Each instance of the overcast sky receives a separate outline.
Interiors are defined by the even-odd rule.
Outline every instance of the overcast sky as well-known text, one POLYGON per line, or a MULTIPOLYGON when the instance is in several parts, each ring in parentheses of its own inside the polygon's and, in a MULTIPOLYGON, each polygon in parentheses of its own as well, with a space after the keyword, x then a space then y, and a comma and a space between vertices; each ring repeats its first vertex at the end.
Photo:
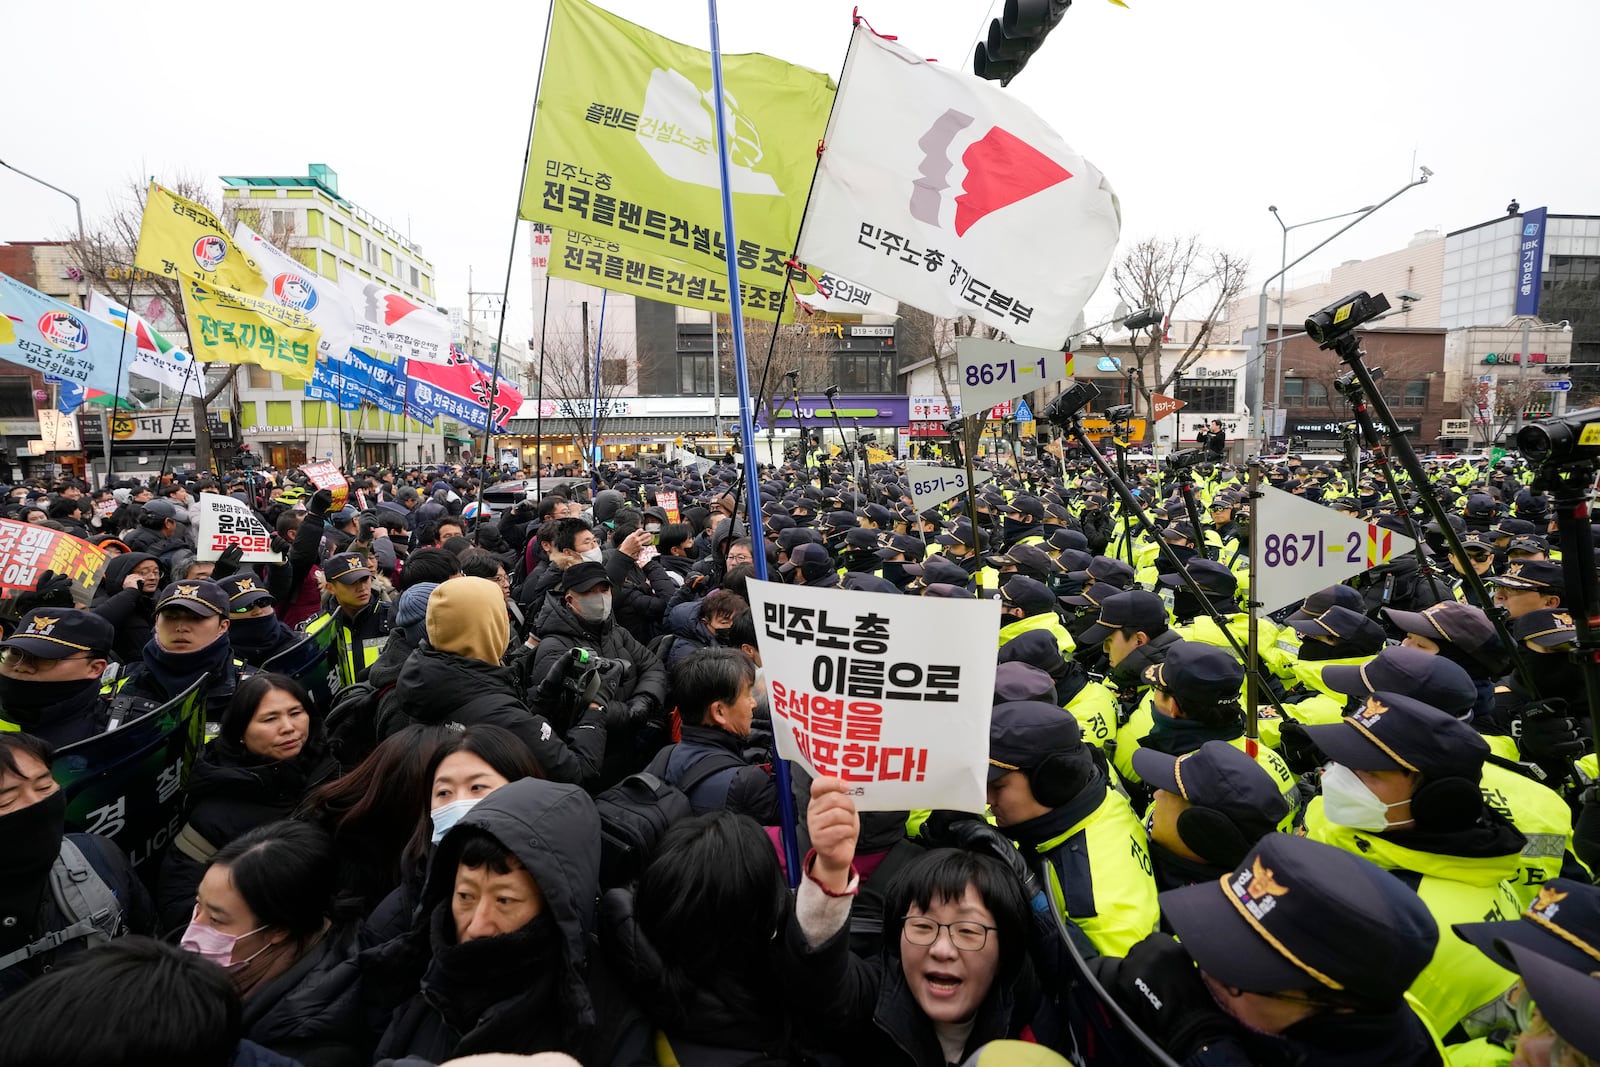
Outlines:
MULTIPOLYGON (((1499 216, 1511 198, 1560 213, 1600 213, 1600 123, 1594 119, 1594 46, 1600 35, 1600 5, 1591 0, 1344 0, 1128 0, 1130 11, 1103 0, 1077 0, 1043 49, 1010 87, 1108 175, 1123 203, 1123 240, 1188 233, 1249 256, 1258 280, 1278 270, 1281 235, 1268 204, 1293 223, 1373 204, 1403 186, 1423 163, 1436 173, 1430 184, 1408 192, 1297 270, 1290 280, 1403 246, 1419 229, 1456 229, 1499 216)), ((529 114, 534 98, 548 2, 339 0, 320 5, 152 5, 118 0, 7 4, 6 113, 0 128, 0 159, 79 195, 92 224, 133 177, 195 175, 217 189, 220 174, 303 174, 311 161, 334 167, 344 195, 417 240, 436 266, 441 304, 465 305, 469 266, 477 289, 498 288, 504 277, 529 114)), ((838 76, 850 32, 850 0, 722 0, 724 50, 764 52, 838 76)), ((862 14, 921 54, 970 69, 972 42, 1003 2, 983 0, 866 0, 862 14)), ((0 169, 0 240, 62 238, 73 232, 70 202, 0 169)), ((616 13, 700 48, 709 45, 706 4, 689 0, 603 0, 616 13)), ((531 318, 525 227, 517 246, 508 337, 525 338, 531 318)), ((1291 233, 1291 259, 1337 227, 1336 222, 1291 233)), ((1109 279, 1090 306, 1091 314, 1110 309, 1109 279)))

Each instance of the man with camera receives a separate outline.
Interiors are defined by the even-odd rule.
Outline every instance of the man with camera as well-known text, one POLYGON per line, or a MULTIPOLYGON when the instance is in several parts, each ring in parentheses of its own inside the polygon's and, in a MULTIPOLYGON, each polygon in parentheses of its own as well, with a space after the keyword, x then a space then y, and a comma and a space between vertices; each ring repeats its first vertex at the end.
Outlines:
POLYGON ((1220 419, 1211 419, 1208 428, 1197 433, 1197 443, 1212 459, 1219 460, 1225 459, 1227 444, 1227 436, 1220 419))

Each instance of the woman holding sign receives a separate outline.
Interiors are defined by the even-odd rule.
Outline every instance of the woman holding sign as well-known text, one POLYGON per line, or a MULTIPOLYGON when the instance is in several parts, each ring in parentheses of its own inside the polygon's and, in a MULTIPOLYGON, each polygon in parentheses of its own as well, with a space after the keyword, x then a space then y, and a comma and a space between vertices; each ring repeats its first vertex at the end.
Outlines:
POLYGON ((1018 1036, 1032 1019, 1036 998, 1026 992, 1029 910, 1023 890, 1011 871, 995 857, 957 849, 933 849, 906 867, 887 888, 884 907, 884 946, 879 958, 867 962, 849 953, 849 916, 860 879, 852 867, 861 825, 847 785, 835 777, 814 780, 806 819, 814 852, 806 861, 787 937, 789 956, 803 986, 814 995, 804 1005, 821 1031, 833 1036, 852 1062, 939 1067, 961 1061, 988 1041, 1018 1036))

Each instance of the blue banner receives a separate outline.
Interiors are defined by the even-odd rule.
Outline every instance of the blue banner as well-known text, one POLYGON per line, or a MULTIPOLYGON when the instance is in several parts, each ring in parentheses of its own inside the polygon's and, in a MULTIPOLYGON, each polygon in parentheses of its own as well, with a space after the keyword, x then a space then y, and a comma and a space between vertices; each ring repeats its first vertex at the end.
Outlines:
POLYGON ((0 358, 87 389, 112 394, 119 393, 118 374, 119 354, 124 355, 123 364, 131 364, 136 341, 119 327, 90 315, 85 311, 52 298, 0 273, 0 358))
POLYGON ((1538 317, 1542 270, 1543 241, 1547 222, 1547 207, 1541 207, 1524 212, 1522 216, 1522 231, 1518 249, 1519 263, 1514 315, 1538 317))
POLYGON ((318 359, 315 365, 312 379, 306 383, 304 394, 309 399, 335 402, 341 410, 352 412, 358 410, 364 398, 366 383, 364 374, 354 361, 341 363, 318 359))

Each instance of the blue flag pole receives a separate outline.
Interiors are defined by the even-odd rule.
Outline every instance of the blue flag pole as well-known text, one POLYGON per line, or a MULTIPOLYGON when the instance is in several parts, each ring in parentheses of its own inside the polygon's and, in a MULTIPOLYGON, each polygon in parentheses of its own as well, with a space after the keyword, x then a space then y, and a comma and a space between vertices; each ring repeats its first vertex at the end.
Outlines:
POLYGON ((602 380, 602 358, 606 304, 606 300, 609 290, 602 290, 599 322, 595 347, 592 424, 592 431, 589 443, 589 454, 585 459, 590 468, 591 486, 591 499, 600 491, 598 469, 599 462, 602 380))
MULTIPOLYGON (((739 418, 748 518, 752 536, 754 573, 757 580, 768 581, 757 457, 754 440, 753 417, 746 353, 738 261, 733 251, 739 247, 736 237, 731 187, 726 108, 717 4, 715 0, 708 0, 714 108, 720 178, 731 331, 739 402, 739 418)), ((790 887, 797 886, 801 872, 794 801, 787 761, 777 757, 774 762, 775 784, 779 802, 781 835, 790 887)))

